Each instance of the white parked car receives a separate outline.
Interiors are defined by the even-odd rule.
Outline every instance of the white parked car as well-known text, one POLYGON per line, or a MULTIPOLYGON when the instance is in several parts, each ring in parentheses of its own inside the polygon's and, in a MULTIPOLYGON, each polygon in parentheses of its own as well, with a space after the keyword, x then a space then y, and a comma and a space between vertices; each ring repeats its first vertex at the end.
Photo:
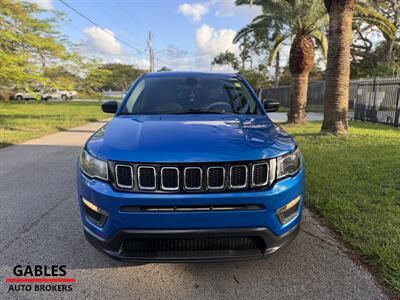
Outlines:
POLYGON ((14 95, 14 99, 17 100, 40 100, 41 98, 41 93, 39 90, 27 91, 29 90, 25 90, 22 92, 17 93, 14 95))
POLYGON ((71 100, 72 98, 77 96, 77 95, 76 91, 57 90, 53 90, 43 93, 42 98, 42 99, 46 101, 51 99, 62 100, 71 100))

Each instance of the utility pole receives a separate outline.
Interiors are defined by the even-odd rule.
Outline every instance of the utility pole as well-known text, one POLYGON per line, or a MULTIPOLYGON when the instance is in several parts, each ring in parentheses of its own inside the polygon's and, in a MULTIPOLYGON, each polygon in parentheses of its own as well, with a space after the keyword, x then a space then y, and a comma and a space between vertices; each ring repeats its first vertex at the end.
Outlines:
POLYGON ((149 32, 148 39, 147 43, 149 51, 150 70, 150 72, 154 72, 155 71, 154 60, 154 50, 152 46, 152 35, 150 30, 149 32))

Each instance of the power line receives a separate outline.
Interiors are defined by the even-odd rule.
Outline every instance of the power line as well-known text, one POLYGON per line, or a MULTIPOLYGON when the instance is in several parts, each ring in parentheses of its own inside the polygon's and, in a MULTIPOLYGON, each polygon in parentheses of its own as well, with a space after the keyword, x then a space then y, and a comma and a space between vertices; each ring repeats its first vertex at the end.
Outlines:
MULTIPOLYGON (((111 19, 111 20, 121 28, 124 33, 128 34, 128 37, 120 35, 123 38, 129 43, 137 47, 141 48, 145 48, 143 45, 147 43, 142 43, 142 41, 138 42, 136 42, 140 40, 134 36, 130 30, 109 12, 107 7, 104 2, 99 2, 99 4, 104 8, 100 10, 103 12, 101 13, 105 13, 107 18, 111 19)), ((120 10, 120 6, 116 5, 112 8, 120 10)), ((125 12, 120 12, 123 13, 125 12)))
POLYGON ((94 21, 86 15, 75 8, 68 3, 64 0, 59 0, 60 2, 88 21, 92 24, 96 26, 109 35, 113 37, 128 47, 137 51, 140 53, 144 54, 144 51, 138 48, 133 46, 129 43, 125 41, 119 37, 115 34, 113 34, 105 28, 94 21))

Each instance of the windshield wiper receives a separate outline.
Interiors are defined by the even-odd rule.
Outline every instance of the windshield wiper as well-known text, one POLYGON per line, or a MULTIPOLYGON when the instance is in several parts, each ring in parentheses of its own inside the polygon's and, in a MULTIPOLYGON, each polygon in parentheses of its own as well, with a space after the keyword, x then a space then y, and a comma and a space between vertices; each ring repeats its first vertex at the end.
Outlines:
POLYGON ((204 110, 190 109, 190 110, 178 112, 172 113, 175 114, 225 114, 224 112, 216 110, 204 110))

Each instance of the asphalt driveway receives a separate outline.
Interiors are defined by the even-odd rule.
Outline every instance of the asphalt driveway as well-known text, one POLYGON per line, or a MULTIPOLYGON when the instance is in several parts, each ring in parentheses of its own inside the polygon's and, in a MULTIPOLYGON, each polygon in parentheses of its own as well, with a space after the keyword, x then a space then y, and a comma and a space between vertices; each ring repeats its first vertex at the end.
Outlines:
POLYGON ((114 261, 93 249, 84 239, 76 196, 75 179, 76 160, 81 146, 89 135, 104 123, 98 122, 19 145, 5 148, 0 151, 0 298, 41 298, 79 298, 124 299, 129 298, 154 299, 225 299, 242 298, 267 299, 296 298, 321 299, 381 299, 385 297, 371 275, 346 255, 327 229, 319 224, 309 211, 305 211, 301 231, 297 239, 285 249, 264 260, 226 263, 178 264, 153 264, 135 265, 114 261), (9 292, 10 284, 4 282, 6 277, 15 277, 11 272, 15 265, 67 265, 67 276, 76 279, 71 292, 9 292))

